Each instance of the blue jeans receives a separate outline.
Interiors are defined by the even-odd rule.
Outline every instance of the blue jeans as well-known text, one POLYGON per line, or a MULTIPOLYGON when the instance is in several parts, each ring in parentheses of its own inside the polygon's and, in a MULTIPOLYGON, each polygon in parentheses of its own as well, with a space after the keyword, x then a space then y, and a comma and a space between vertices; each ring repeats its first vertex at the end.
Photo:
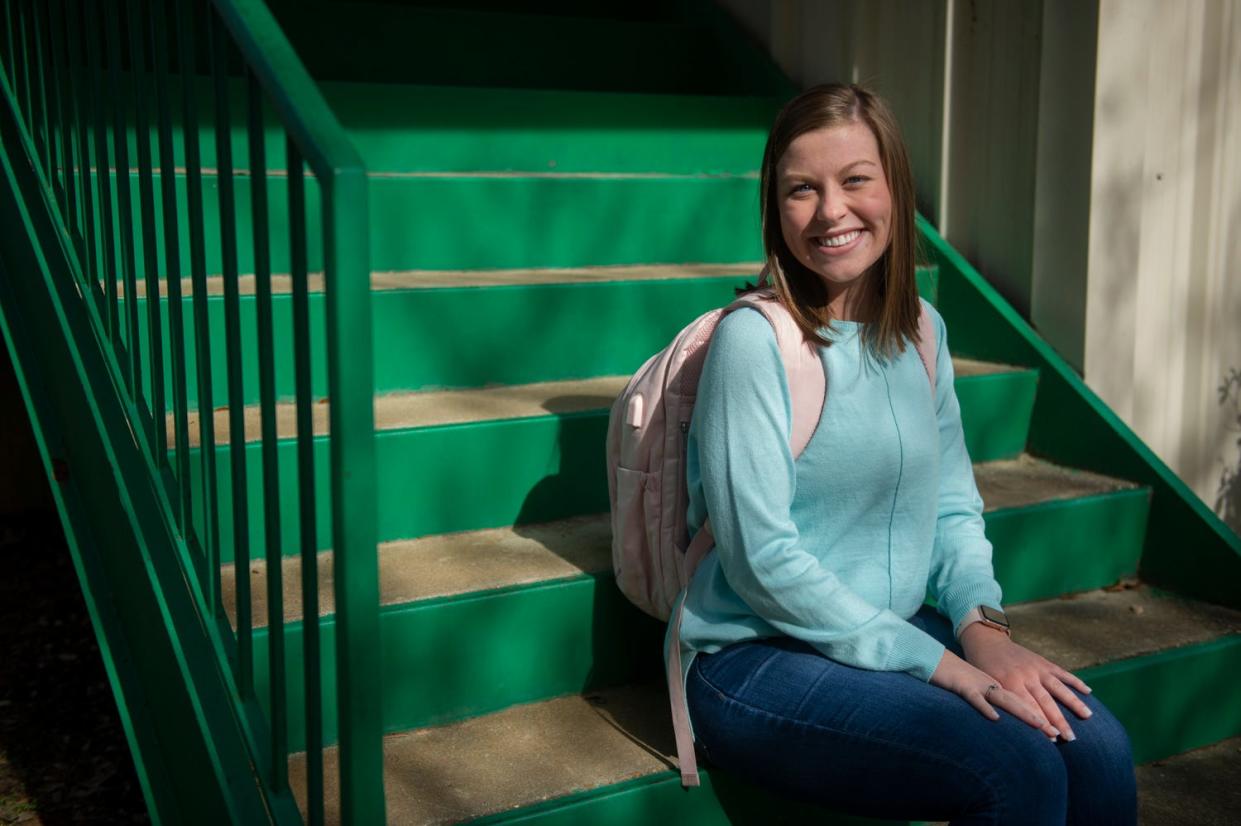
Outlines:
MULTIPOLYGON (((687 699, 700 751, 710 763, 780 792, 853 815, 886 819, 949 820, 955 825, 1136 824, 1136 784, 1129 741, 1122 724, 1092 695, 1080 695, 1094 714, 1084 721, 1062 707, 1078 739, 1054 744, 1043 734, 1002 710, 998 721, 988 720, 959 696, 904 673, 862 670, 835 662, 801 641, 782 637, 733 644, 714 654, 698 654, 688 674, 687 699)), ((910 621, 961 654, 947 621, 927 605, 910 621)))

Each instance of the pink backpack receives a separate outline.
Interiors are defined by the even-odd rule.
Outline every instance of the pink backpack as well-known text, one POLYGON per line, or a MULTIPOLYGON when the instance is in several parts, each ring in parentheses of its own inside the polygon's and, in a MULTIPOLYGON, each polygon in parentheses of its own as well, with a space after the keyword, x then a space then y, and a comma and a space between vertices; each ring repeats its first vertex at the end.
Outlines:
MULTIPOLYGON (((768 289, 744 294, 726 307, 703 314, 682 330, 668 347, 651 357, 632 377, 611 408, 607 440, 608 481, 611 507, 612 551, 616 581, 626 598, 655 618, 674 621, 674 636, 667 664, 667 677, 683 786, 700 785, 681 681, 680 613, 671 611, 705 555, 715 547, 709 521, 689 541, 686 523, 688 496, 685 470, 687 434, 709 343, 721 319, 738 308, 751 307, 762 313, 773 326, 792 397, 792 427, 790 442, 794 459, 802 453, 814 434, 826 396, 826 380, 816 345, 806 341, 796 322, 768 289)), ((919 319, 920 341, 917 348, 933 387, 935 371, 934 331, 924 306, 919 319)))

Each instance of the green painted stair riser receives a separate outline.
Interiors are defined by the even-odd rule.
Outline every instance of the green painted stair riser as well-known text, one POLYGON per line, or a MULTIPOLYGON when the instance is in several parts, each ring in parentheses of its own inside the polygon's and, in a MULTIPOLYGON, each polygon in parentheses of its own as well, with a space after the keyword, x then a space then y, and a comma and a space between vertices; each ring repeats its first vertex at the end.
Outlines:
MULTIPOLYGON (((349 131, 369 173, 510 171, 520 172, 754 175, 762 155, 768 128, 780 104, 772 99, 614 93, 606 96, 572 91, 395 86, 388 84, 327 83, 323 88, 325 98, 349 131)), ((245 87, 235 82, 228 86, 234 166, 248 168, 248 140, 245 87)), ((216 169, 213 90, 203 82, 196 91, 201 166, 216 169)), ((263 127, 268 168, 284 170, 285 140, 283 128, 270 117, 263 127)), ((172 101, 174 165, 185 167, 180 98, 172 101)), ((146 100, 155 100, 150 79, 121 76, 123 90, 134 82, 145 88, 146 100)), ((129 131, 129 158, 138 158, 135 132, 129 131)))
MULTIPOLYGON (((520 384, 632 373, 691 319, 732 299, 735 289, 757 280, 753 267, 742 266, 735 277, 665 279, 504 287, 373 291, 375 385, 378 394, 438 388, 520 384), (581 325, 576 319, 591 317, 592 325, 581 325)), ((293 398, 292 310, 289 295, 276 295, 273 300, 273 329, 277 398, 293 398)), ((224 300, 219 297, 208 298, 208 324, 213 370, 213 404, 226 404, 224 300)), ((245 405, 258 404, 255 300, 247 295, 240 301, 245 405)), ((324 301, 320 293, 310 296, 312 396, 323 397, 327 386, 322 354, 324 301)), ((193 365, 195 349, 191 300, 183 301, 188 364, 193 365)), ((938 274, 931 268, 917 271, 921 295, 934 302, 938 274)), ((161 302, 165 353, 169 347, 168 301, 161 302)), ((196 382, 192 371, 187 387, 191 406, 197 402, 196 382)), ((171 364, 166 354, 166 387, 171 387, 171 364)), ((1032 386, 1014 400, 1019 410, 1032 386)), ((144 385, 150 387, 149 368, 144 374, 144 385)), ((138 311, 145 318, 145 300, 138 311)))
MULTIPOLYGON (((394 732, 480 715, 524 702, 622 684, 633 679, 657 678, 664 625, 636 611, 615 588, 609 573, 487 592, 465 598, 449 598, 384 608, 381 613, 382 630, 385 731, 394 732)), ((302 623, 286 624, 287 678, 291 750, 303 749, 305 696, 303 684, 302 623)), ((256 674, 259 696, 266 707, 270 693, 266 657, 268 630, 260 628, 255 634, 256 674)), ((335 621, 329 616, 321 624, 325 653, 335 645, 335 621)), ((335 741, 337 728, 330 696, 325 711, 325 739, 335 741)), ((331 656, 322 657, 325 691, 335 683, 331 656)))
MULTIPOLYGON (((737 277, 677 279, 520 287, 373 291, 375 389, 379 394, 439 388, 518 384, 630 373, 695 316, 729 301, 735 289, 756 278, 743 269, 737 277), (575 321, 590 315, 596 322, 588 327, 575 321)), ((275 369, 278 398, 293 399, 292 298, 279 294, 273 298, 273 338, 277 342, 275 369)), ((258 404, 257 315, 253 297, 244 297, 241 303, 245 404, 258 404)), ((214 296, 208 300, 214 402, 226 403, 224 300, 214 296)), ((320 293, 310 296, 313 396, 322 397, 328 388, 322 355, 324 300, 320 293)), ((193 364, 194 340, 190 300, 185 300, 187 363, 193 364)), ((167 300, 162 301, 165 343, 169 342, 167 300)), ((188 386, 191 404, 197 397, 195 381, 188 386)))
POLYGON ((985 514, 987 535, 993 545, 993 566, 1006 603, 1033 601, 1106 586, 1137 573, 1149 513, 1149 490, 1140 488, 1122 490, 1078 499, 1056 500, 1026 507, 992 511, 985 514))
MULTIPOLYGON (((728 263, 761 259, 756 176, 583 176, 555 177, 514 174, 502 175, 370 176, 368 184, 370 192, 371 266, 373 270, 534 268, 627 265, 667 262, 728 263)), ((285 176, 269 176, 266 181, 272 272, 289 272, 288 196, 285 176)), ((203 198, 206 272, 216 275, 222 271, 217 177, 203 176, 203 198)), ((254 272, 250 177, 239 175, 234 177, 239 269, 244 273, 254 272)), ((315 179, 307 175, 306 207, 310 271, 321 271, 320 197, 315 179)), ((186 178, 177 176, 178 224, 184 239, 187 214, 186 178)), ((189 244, 181 242, 181 275, 190 275, 189 244)), ((157 207, 157 248, 162 267, 163 215, 157 207)), ((133 199, 134 227, 141 226, 139 199, 133 199)), ((131 189, 137 193, 138 175, 132 174, 131 189)), ((161 176, 154 176, 157 194, 161 176)))
POLYGON ((276 4, 274 9, 294 47, 340 40, 357 45, 348 49, 299 48, 315 78, 458 85, 664 92, 704 92, 745 91, 724 87, 710 69, 717 62, 715 47, 704 29, 676 22, 607 20, 521 14, 484 14, 468 11, 361 5, 347 15, 316 14, 300 5, 276 4))
MULTIPOLYGON (((602 512, 608 508, 603 447, 611 398, 599 397, 594 411, 380 432, 378 436, 380 541, 479 528, 548 521, 573 515, 602 512)), ((966 440, 973 456, 980 461, 1015 456, 1023 448, 1035 377, 1030 371, 960 378, 956 383, 962 392, 966 440)), ((282 520, 286 554, 298 549, 296 484, 299 476, 294 439, 279 443, 282 520)), ((262 548, 262 481, 260 444, 251 442, 246 448, 251 547, 262 548)), ((228 444, 216 447, 224 559, 232 559, 231 518, 231 458, 228 444)), ((316 440, 315 473, 318 501, 327 502, 327 441, 316 440)), ((191 453, 192 487, 196 503, 201 491, 200 456, 196 449, 191 453)), ((326 514, 320 514, 317 531, 322 548, 331 543, 326 514)))

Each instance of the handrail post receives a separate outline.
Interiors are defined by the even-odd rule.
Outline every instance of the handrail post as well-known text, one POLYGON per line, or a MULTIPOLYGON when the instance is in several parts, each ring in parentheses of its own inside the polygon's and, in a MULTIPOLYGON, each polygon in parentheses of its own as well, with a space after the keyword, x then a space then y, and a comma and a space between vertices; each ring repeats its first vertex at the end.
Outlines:
POLYGON ((367 183, 364 168, 337 169, 324 182, 325 276, 328 374, 333 393, 330 410, 334 565, 337 623, 337 695, 339 699, 340 762, 342 823, 373 824, 384 823, 379 602, 374 425, 368 204, 367 183))

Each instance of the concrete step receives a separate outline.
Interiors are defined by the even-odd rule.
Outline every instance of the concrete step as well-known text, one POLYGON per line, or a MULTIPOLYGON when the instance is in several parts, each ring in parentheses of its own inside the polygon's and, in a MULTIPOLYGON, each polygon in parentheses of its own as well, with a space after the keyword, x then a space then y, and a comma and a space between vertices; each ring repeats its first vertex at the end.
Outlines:
POLYGON ((1209 746, 1139 766, 1137 770, 1139 793, 1139 821, 1148 824, 1176 824, 1180 826, 1233 826, 1241 813, 1241 738, 1235 737, 1209 746))
MULTIPOLYGON (((732 780, 711 769, 705 789, 690 795, 681 794, 674 773, 666 697, 657 689, 632 686, 579 696, 570 696, 516 707, 449 725, 391 735, 384 743, 389 822, 407 824, 455 822, 532 807, 526 822, 556 822, 557 805, 572 806, 576 822, 592 822, 616 807, 632 806, 636 794, 651 811, 675 812, 678 804, 662 808, 673 792, 694 801, 697 822, 713 822, 701 809, 721 806, 716 793, 732 780)), ((1136 743, 1152 740, 1146 729, 1163 724, 1157 715, 1137 713, 1125 702, 1113 703, 1125 688, 1105 670, 1122 671, 1125 683, 1139 685, 1157 675, 1165 662, 1193 660, 1204 671, 1235 663, 1241 650, 1241 612, 1177 600, 1140 586, 1111 592, 1093 593, 1069 600, 1056 599, 1014 608, 1015 639, 1052 658, 1063 656, 1119 715, 1136 743)), ((1214 740, 1241 733, 1241 708, 1234 703, 1226 714, 1196 701, 1204 689, 1232 694, 1233 684, 1219 673, 1197 678, 1181 668, 1187 679, 1160 702, 1194 718, 1211 717, 1214 740)), ((1170 775, 1169 762, 1142 770, 1144 811, 1157 804, 1153 770, 1170 775)), ((1166 754, 1143 757, 1150 761, 1185 750, 1175 731, 1160 734, 1166 754)), ((304 787, 305 757, 299 754, 291 759, 291 775, 296 794, 304 787)), ((1210 764, 1225 772, 1237 762, 1234 748, 1210 764)), ((1199 765, 1178 762, 1182 775, 1201 776, 1199 765)), ((334 777, 335 750, 326 750, 327 777, 334 777)), ((339 814, 330 807, 335 794, 328 792, 328 822, 339 822, 339 814)))

